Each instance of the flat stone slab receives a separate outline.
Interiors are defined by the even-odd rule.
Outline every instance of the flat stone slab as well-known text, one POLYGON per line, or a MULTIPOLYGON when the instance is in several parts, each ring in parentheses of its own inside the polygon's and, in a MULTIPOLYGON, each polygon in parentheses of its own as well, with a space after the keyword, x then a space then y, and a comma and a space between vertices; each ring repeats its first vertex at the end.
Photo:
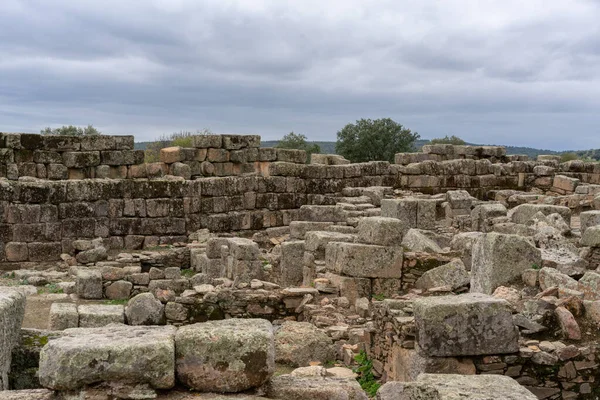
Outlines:
POLYGON ((64 330, 62 336, 50 340, 40 353, 39 379, 42 386, 55 390, 73 390, 88 385, 101 382, 126 381, 134 384, 141 383, 148 384, 156 389, 168 389, 175 385, 175 352, 174 339, 176 328, 171 326, 157 327, 136 327, 116 324, 100 328, 77 328, 64 330))
POLYGON ((275 357, 273 327, 269 321, 260 319, 229 319, 218 321, 212 321, 180 327, 175 336, 177 376, 178 380, 189 388, 200 391, 229 393, 243 391, 263 385, 271 376, 274 371, 275 363, 275 357))
POLYGON ((509 400, 537 400, 536 396, 513 379, 502 375, 472 375, 468 376, 453 374, 422 374, 413 382, 388 382, 379 389, 377 400, 453 400, 457 399, 466 400, 498 399, 509 400))
POLYGON ((423 298, 414 301, 414 313, 417 332, 417 340, 421 351, 430 356, 444 357, 449 356, 467 356, 492 354, 515 353, 519 350, 518 342, 519 334, 518 329, 514 324, 509 303, 505 300, 478 293, 471 293, 455 296, 446 296, 423 298))
POLYGON ((62 330, 70 328, 77 328, 79 325, 79 315, 77 305, 73 303, 53 303, 50 308, 49 323, 48 329, 53 330, 62 330))
POLYGON ((325 257, 327 267, 330 271, 352 277, 379 278, 400 278, 402 273, 403 251, 401 247, 389 247, 355 243, 331 242, 327 244, 325 257))
POLYGON ((124 305, 118 305, 88 304, 78 306, 79 320, 79 327, 86 328, 102 327, 112 323, 125 323, 124 305))

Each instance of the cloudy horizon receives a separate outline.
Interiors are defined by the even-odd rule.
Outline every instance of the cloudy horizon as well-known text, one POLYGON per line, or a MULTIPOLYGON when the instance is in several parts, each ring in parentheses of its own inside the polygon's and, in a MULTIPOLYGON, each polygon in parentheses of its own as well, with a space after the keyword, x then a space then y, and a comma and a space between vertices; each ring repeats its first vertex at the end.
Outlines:
POLYGON ((391 0, 368 2, 357 0, 302 1, 252 0, 146 0, 74 2, 69 0, 4 0, 0 5, 0 131, 38 132, 47 126, 92 124, 106 134, 134 134, 137 141, 148 141, 172 132, 207 128, 216 133, 260 134, 264 140, 278 139, 291 131, 304 134, 311 140, 330 141, 343 126, 358 119, 390 117, 428 139, 452 134, 474 143, 525 146, 556 150, 600 148, 600 3, 592 0, 556 1, 425 0, 418 2, 391 0))

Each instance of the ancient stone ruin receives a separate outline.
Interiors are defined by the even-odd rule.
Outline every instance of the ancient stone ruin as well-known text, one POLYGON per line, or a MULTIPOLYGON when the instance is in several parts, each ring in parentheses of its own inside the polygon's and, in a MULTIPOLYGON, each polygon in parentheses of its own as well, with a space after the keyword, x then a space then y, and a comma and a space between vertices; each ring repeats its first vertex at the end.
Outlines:
POLYGON ((503 147, 436 145, 424 146, 421 153, 396 154, 396 162, 351 163, 336 155, 313 155, 309 161, 304 151, 260 147, 259 136, 201 135, 194 137, 194 148, 163 148, 159 162, 146 163, 132 136, 96 136, 80 137, 0 134, 0 399, 287 399, 376 399, 383 400, 452 399, 599 399, 600 388, 600 163, 561 162, 555 157, 507 156, 503 147))

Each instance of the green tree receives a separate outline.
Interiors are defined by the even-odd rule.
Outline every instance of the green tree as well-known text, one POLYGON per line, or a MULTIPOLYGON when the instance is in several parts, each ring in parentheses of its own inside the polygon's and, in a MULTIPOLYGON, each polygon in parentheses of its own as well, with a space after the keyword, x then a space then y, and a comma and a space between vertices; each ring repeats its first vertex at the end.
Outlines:
POLYGON ((310 155, 313 153, 320 153, 321 150, 319 145, 315 143, 308 142, 306 136, 302 134, 297 134, 292 131, 281 139, 275 147, 279 148, 303 150, 307 152, 308 156, 308 160, 310 160, 310 155))
POLYGON ((39 132, 43 135, 57 135, 76 136, 80 136, 99 135, 102 133, 90 124, 85 127, 79 127, 71 125, 52 129, 53 128, 47 127, 43 129, 39 132))
POLYGON ((367 119, 357 120, 355 124, 350 123, 337 133, 336 153, 343 156, 353 162, 366 162, 379 160, 393 162, 395 154, 401 152, 407 152, 413 150, 413 144, 420 137, 418 133, 414 132, 389 118, 375 120, 367 119))
POLYGON ((464 140, 454 135, 450 136, 450 137, 446 135, 445 137, 432 139, 429 144, 444 144, 461 145, 465 145, 466 143, 464 140))
POLYGON ((568 152, 566 153, 562 153, 561 156, 561 162, 564 162, 571 161, 579 159, 579 156, 574 152, 568 152))

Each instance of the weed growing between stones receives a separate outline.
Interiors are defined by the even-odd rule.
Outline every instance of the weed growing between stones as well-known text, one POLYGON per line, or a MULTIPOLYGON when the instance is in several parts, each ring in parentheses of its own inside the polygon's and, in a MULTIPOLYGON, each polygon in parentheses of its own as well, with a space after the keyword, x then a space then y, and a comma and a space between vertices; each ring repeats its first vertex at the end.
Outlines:
POLYGON ((355 356, 355 362, 359 365, 352 370, 360 376, 357 379, 363 390, 371 397, 375 397, 377 391, 381 385, 375 378, 372 371, 373 367, 372 361, 368 357, 364 351, 360 351, 360 353, 355 356))
POLYGON ((125 305, 128 303, 128 299, 115 299, 111 300, 108 300, 104 302, 105 304, 112 305, 125 305))

